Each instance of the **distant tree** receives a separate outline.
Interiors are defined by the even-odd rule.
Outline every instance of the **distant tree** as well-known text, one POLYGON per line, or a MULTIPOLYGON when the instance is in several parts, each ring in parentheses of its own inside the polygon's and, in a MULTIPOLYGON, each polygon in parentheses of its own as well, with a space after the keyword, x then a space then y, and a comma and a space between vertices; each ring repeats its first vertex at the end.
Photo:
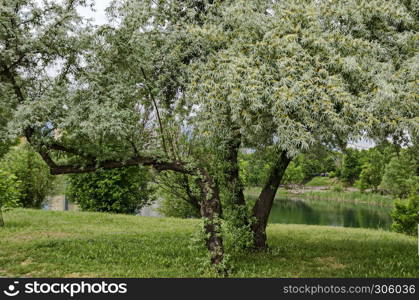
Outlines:
POLYGON ((266 180, 267 175, 271 166, 271 159, 269 151, 261 152, 256 151, 252 153, 239 153, 239 161, 240 175, 242 176, 242 180, 246 186, 262 186, 266 180))
POLYGON ((52 187, 54 177, 50 174, 50 170, 39 154, 32 149, 30 145, 26 144, 21 144, 21 145, 14 147, 4 156, 0 162, 0 168, 9 173, 14 175, 20 181, 19 189, 20 191, 19 202, 23 207, 34 208, 40 208, 52 187))
POLYGON ((161 198, 160 201, 159 211, 166 216, 171 217, 189 218, 192 217, 200 217, 201 197, 201 192, 197 183, 189 176, 172 172, 166 172, 156 176, 156 194, 161 198))
POLYGON ((305 177, 304 175, 303 169, 301 165, 297 165, 294 161, 292 161, 285 172, 284 176, 282 180, 283 184, 298 184, 302 183, 305 177))
POLYGON ((0 169, 0 227, 4 226, 4 222, 2 214, 2 211, 8 210, 8 209, 20 206, 19 200, 20 196, 20 189, 19 187, 20 183, 14 175, 6 172, 0 169))
POLYGON ((151 203, 153 190, 149 185, 150 177, 148 170, 144 168, 134 167, 129 167, 111 170, 101 170, 91 173, 73 175, 69 176, 68 191, 68 197, 79 205, 82 210, 89 211, 118 213, 133 214, 143 207, 151 203))
POLYGON ((323 146, 316 146, 312 151, 298 155, 293 161, 300 167, 304 177, 302 181, 306 182, 310 181, 313 177, 318 176, 322 173, 329 173, 335 171, 336 167, 334 160, 334 153, 323 146))
POLYGON ((382 186, 390 191, 394 196, 402 198, 406 198, 409 194, 414 186, 415 187, 419 180, 418 167, 417 155, 406 150, 402 150, 399 155, 394 156, 386 166, 385 169, 382 181, 382 186))
POLYGON ((363 163, 361 167, 361 172, 359 176, 359 186, 361 190, 365 190, 371 188, 376 191, 382 180, 383 175, 385 166, 385 159, 384 155, 380 153, 377 149, 373 148, 366 152, 367 153, 363 163))
POLYGON ((355 150, 357 149, 352 149, 348 148, 345 152, 343 159, 343 162, 339 177, 345 184, 349 185, 353 185, 357 179, 358 179, 361 172, 361 167, 359 151, 355 150))

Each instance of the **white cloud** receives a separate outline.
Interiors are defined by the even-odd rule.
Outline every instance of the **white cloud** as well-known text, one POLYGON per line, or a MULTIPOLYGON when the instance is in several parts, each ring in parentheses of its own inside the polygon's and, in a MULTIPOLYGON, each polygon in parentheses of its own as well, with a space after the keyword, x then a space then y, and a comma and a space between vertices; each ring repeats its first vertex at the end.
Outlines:
POLYGON ((93 19, 93 23, 97 25, 102 25, 106 23, 107 21, 106 17, 105 10, 110 4, 112 0, 96 0, 92 2, 96 3, 94 4, 95 11, 93 11, 89 8, 84 7, 80 8, 79 9, 79 13, 84 17, 93 19))

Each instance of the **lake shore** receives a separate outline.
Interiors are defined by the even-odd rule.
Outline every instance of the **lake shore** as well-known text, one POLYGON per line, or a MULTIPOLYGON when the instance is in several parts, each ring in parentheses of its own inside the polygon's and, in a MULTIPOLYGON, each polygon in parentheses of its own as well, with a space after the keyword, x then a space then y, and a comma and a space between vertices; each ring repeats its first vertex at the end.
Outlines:
MULTIPOLYGON (((350 187, 345 189, 342 191, 333 191, 330 186, 296 186, 290 187, 283 186, 279 188, 276 195, 276 199, 303 199, 337 201, 353 203, 391 207, 393 206, 394 199, 390 196, 377 194, 370 192, 362 192, 355 188, 350 187)), ((249 197, 258 197, 261 189, 259 186, 245 189, 245 195, 249 197)))

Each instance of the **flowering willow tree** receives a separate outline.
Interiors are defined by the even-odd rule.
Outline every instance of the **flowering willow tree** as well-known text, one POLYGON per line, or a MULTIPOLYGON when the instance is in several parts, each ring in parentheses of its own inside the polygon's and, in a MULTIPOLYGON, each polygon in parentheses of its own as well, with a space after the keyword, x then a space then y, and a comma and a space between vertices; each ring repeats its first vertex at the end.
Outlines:
MULTIPOLYGON (((240 144, 265 151, 271 146, 277 153, 270 174, 253 209, 253 217, 257 220, 252 225, 256 249, 266 248, 266 225, 275 195, 284 173, 291 159, 301 151, 308 151, 317 143, 329 144, 342 147, 348 140, 367 135, 374 138, 405 137, 408 131, 412 135, 417 134, 418 127, 417 119, 418 105, 414 95, 414 77, 417 72, 417 55, 414 50, 417 25, 414 13, 400 1, 387 1, 384 5, 379 1, 302 1, 251 1, 232 1, 213 19, 204 26, 194 28, 196 34, 207 39, 227 46, 201 59, 192 66, 193 79, 189 87, 190 96, 198 108, 197 117, 201 125, 198 129, 217 141, 222 139, 225 145, 236 145, 222 148, 228 158, 238 150, 240 144)), ((239 190, 236 203, 242 204, 239 190)), ((234 159, 229 161, 237 171, 234 159)))
POLYGON ((223 244, 219 232, 220 200, 216 184, 199 159, 187 159, 175 145, 177 134, 181 128, 185 108, 182 94, 183 78, 174 76, 183 73, 182 66, 194 52, 194 45, 186 34, 173 34, 177 22, 169 23, 173 11, 178 11, 182 22, 199 22, 195 17, 183 16, 185 11, 194 10, 181 1, 177 5, 155 6, 152 1, 132 2, 115 2, 109 11, 113 23, 99 28, 94 28, 77 15, 77 5, 86 5, 85 1, 66 1, 64 5, 49 2, 23 1, 7 1, 0 8, 0 32, 1 40, 0 69, 1 99, 13 116, 5 135, 25 136, 28 142, 39 152, 54 174, 82 173, 136 165, 152 166, 159 171, 170 170, 195 177, 202 193, 201 214, 205 218, 206 244, 212 255, 211 261, 217 265, 223 260, 223 244))

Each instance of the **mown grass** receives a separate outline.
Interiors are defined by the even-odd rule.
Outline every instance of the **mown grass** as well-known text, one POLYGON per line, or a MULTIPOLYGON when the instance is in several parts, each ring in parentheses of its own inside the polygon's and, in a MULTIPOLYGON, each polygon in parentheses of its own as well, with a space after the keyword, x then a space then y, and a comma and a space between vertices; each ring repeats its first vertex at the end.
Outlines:
MULTIPOLYGON (((6 227, 0 229, 0 276, 35 277, 196 277, 215 276, 202 270, 199 258, 205 257, 206 251, 190 247, 191 238, 200 220, 185 220, 170 218, 160 218, 142 217, 96 213, 39 211, 19 209, 5 214, 6 227)), ((417 239, 395 233, 374 230, 300 225, 285 225, 273 224, 268 227, 270 250, 264 253, 250 253, 233 255, 231 259, 232 269, 231 277, 419 277, 419 257, 417 251, 417 239)))

